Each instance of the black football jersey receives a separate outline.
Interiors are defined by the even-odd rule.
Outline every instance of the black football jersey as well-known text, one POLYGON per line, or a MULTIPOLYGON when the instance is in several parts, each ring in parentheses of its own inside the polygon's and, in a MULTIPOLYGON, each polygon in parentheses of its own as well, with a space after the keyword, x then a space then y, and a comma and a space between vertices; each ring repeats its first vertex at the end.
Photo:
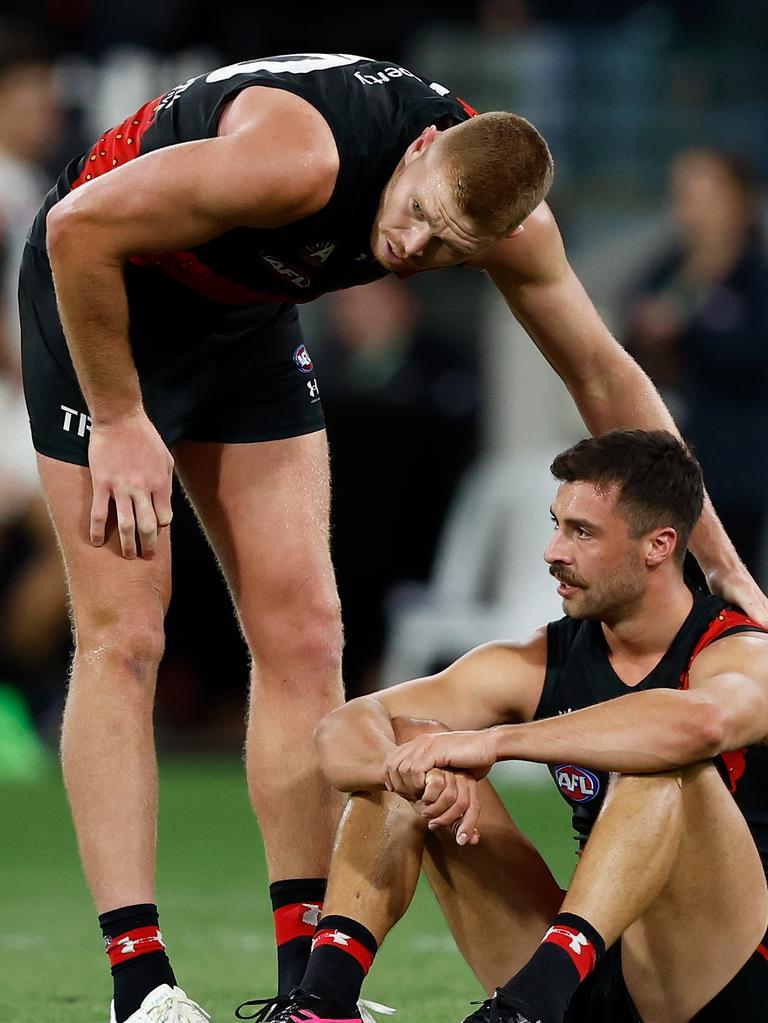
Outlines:
POLYGON ((45 247, 45 217, 49 209, 70 191, 140 155, 180 143, 214 137, 225 106, 237 93, 253 85, 286 90, 305 99, 323 115, 334 136, 340 159, 338 178, 328 204, 317 213, 287 226, 274 229, 237 228, 187 251, 169 254, 137 253, 130 262, 168 274, 210 300, 230 305, 308 301, 325 292, 367 283, 388 273, 373 257, 370 248, 371 229, 384 187, 409 144, 431 123, 443 129, 470 118, 474 111, 442 85, 420 77, 398 64, 346 54, 294 54, 241 62, 195 77, 145 105, 122 123, 104 134, 90 150, 69 163, 46 199, 29 235, 31 244, 45 247))
MULTIPOLYGON (((566 617, 548 625, 547 671, 541 698, 534 717, 540 719, 565 714, 631 693, 657 688, 687 688, 690 666, 701 649, 720 638, 742 631, 766 631, 720 598, 704 593, 695 593, 693 607, 663 658, 644 680, 633 686, 625 685, 611 667, 604 635, 599 622, 577 620, 566 617)), ((724 779, 746 819, 768 875, 768 746, 756 745, 715 758, 724 779)), ((559 790, 572 810, 572 823, 581 846, 585 843, 602 805, 609 776, 603 772, 589 770, 577 764, 548 764, 549 770, 559 790)))

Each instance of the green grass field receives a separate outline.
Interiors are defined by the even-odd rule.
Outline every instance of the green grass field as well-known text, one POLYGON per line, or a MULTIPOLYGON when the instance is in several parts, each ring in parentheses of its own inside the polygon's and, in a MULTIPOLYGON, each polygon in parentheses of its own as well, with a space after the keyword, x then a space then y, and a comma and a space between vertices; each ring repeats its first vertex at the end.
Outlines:
MULTIPOLYGON (((241 1000, 273 994, 275 973, 272 927, 259 834, 247 801, 241 766, 236 759, 199 761, 175 760, 162 762, 158 889, 162 926, 179 982, 221 1023, 231 1020, 233 1009, 241 1000)), ((32 784, 0 785, 0 1017, 4 1023, 106 1023, 110 984, 100 933, 78 863, 75 841, 60 780, 53 767, 49 779, 32 784)), ((460 1020, 469 1000, 480 996, 480 988, 453 944, 427 886, 422 885, 407 916, 390 936, 367 979, 364 996, 398 1007, 398 1019, 432 1023, 460 1020)), ((508 787, 502 791, 518 822, 540 848, 561 883, 565 883, 575 861, 566 808, 552 784, 508 787)))

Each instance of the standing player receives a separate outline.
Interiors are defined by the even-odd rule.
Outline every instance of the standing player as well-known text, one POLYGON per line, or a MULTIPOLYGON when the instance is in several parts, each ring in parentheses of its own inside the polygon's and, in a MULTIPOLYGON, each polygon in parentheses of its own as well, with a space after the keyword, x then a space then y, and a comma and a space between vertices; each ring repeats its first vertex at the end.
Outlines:
MULTIPOLYGON (((156 669, 163 650, 163 620, 170 595, 170 486, 174 463, 226 574, 254 666, 247 740, 249 790, 265 840, 278 943, 279 991, 285 994, 302 974, 323 886, 339 802, 322 779, 310 738, 317 720, 341 702, 341 622, 328 548, 328 468, 318 381, 298 325, 295 303, 379 277, 466 263, 485 270, 568 387, 592 433, 620 425, 673 426, 648 379, 611 339, 566 262, 555 222, 542 202, 551 182, 551 160, 544 141, 526 121, 508 113, 476 116, 448 90, 396 65, 343 54, 306 54, 237 63, 192 80, 146 104, 65 169, 32 228, 20 278, 25 385, 41 476, 67 566, 77 646, 62 736, 63 768, 83 861, 114 967, 116 1023, 148 1021, 149 1008, 180 998, 157 928, 154 882, 156 773, 151 720, 156 669)), ((768 620, 765 602, 710 510, 694 541, 711 583, 768 620)))
POLYGON ((768 634, 718 597, 689 591, 683 578, 682 555, 701 508, 702 484, 699 466, 667 431, 619 431, 576 445, 555 460, 552 472, 562 482, 553 506, 556 533, 545 555, 568 615, 521 644, 497 643, 478 648, 440 674, 354 701, 325 718, 318 733, 324 768, 335 786, 353 793, 337 839, 326 904, 305 978, 281 1020, 352 1019, 360 984, 384 936, 408 906, 422 863, 463 953, 488 991, 496 991, 465 1023, 671 1023, 768 1019, 768 888, 768 634), (545 762, 573 811, 582 854, 565 899, 535 850, 514 826, 484 775, 502 758, 545 762))

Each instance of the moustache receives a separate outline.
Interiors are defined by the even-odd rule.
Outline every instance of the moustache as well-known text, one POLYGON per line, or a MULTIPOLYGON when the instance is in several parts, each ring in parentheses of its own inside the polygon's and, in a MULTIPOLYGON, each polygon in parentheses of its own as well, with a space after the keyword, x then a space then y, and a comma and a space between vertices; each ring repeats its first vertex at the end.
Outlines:
POLYGON ((562 584, 568 586, 576 586, 581 588, 585 588, 585 583, 576 577, 571 575, 556 564, 549 567, 549 574, 562 584))

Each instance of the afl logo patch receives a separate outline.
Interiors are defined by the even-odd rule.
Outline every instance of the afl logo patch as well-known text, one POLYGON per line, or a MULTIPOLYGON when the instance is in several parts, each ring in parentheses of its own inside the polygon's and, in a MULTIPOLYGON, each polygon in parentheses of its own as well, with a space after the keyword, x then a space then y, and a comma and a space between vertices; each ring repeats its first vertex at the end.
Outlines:
POLYGON ((600 781, 594 773, 574 765, 561 765, 555 768, 555 780, 563 795, 570 800, 581 803, 592 801, 600 792, 600 781))
POLYGON ((293 354, 293 360, 298 368, 303 373, 308 374, 314 371, 313 363, 305 345, 301 343, 295 350, 293 354))

